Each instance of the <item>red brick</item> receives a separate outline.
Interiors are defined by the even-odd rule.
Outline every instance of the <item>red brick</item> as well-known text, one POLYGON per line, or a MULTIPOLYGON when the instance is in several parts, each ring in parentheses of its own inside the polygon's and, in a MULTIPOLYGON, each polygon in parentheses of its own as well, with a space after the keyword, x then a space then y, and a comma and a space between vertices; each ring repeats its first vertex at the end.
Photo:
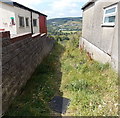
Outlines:
POLYGON ((19 41, 27 38, 31 38, 32 34, 33 33, 29 33, 29 34, 22 35, 17 37, 11 38, 10 42, 11 41, 13 43, 17 41, 19 41))
POLYGON ((10 38, 10 31, 6 31, 4 32, 0 32, 0 38, 10 38))

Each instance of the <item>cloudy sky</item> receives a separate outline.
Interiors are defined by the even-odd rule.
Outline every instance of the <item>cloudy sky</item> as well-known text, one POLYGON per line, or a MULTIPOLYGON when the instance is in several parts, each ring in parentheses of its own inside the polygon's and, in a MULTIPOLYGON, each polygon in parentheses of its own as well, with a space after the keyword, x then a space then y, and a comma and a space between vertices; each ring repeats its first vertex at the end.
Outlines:
POLYGON ((48 15, 48 19, 52 18, 67 17, 77 17, 82 16, 82 14, 81 7, 88 1, 90 0, 13 0, 26 6, 39 11, 47 15, 48 15))

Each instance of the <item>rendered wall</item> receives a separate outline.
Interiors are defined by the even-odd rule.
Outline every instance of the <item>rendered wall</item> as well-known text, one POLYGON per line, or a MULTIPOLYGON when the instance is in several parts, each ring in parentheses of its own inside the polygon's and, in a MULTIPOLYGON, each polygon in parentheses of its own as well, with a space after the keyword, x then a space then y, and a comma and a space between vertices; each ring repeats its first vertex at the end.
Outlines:
POLYGON ((118 38, 120 38, 120 36, 117 35, 120 34, 120 31, 118 34, 118 27, 120 27, 120 21, 119 23, 120 17, 120 3, 119 1, 118 7, 118 11, 116 19, 116 24, 118 25, 115 25, 114 33, 113 38, 112 44, 111 47, 112 51, 111 49, 111 54, 112 64, 114 67, 118 69, 118 65, 119 57, 120 53, 119 55, 119 48, 120 44, 118 38))
MULTIPOLYGON (((118 11, 118 15, 119 13, 118 18, 118 23, 119 21, 118 26, 118 71, 119 73, 118 73, 120 77, 120 2, 119 2, 118 6, 119 4, 118 11)), ((119 113, 120 115, 120 112, 119 113)))
MULTIPOLYGON (((82 37, 80 45, 83 45, 83 40, 87 40, 90 44, 91 46, 91 44, 96 47, 100 50, 105 53, 109 56, 111 57, 111 62, 114 68, 117 68, 118 58, 118 34, 117 36, 118 28, 118 17, 120 14, 118 14, 116 15, 116 19, 115 26, 113 27, 105 27, 107 26, 102 27, 103 22, 104 8, 104 7, 108 7, 108 6, 113 4, 119 1, 120 0, 108 0, 104 1, 102 0, 98 0, 92 5, 84 9, 83 14, 83 24, 82 37)), ((91 48, 91 50, 89 46, 89 51, 95 55, 97 55, 98 51, 96 54, 94 50, 94 54, 92 51, 92 46, 91 48)), ((101 60, 101 62, 106 62, 106 60, 101 60)), ((87 45, 88 47, 88 42, 87 45)), ((92 56, 95 57, 97 56, 92 56)), ((102 54, 101 56, 103 56, 102 54)))
POLYGON ((41 33, 39 31, 40 27, 39 22, 39 14, 37 14, 33 12, 32 13, 32 19, 37 19, 37 26, 33 26, 33 33, 41 33))
POLYGON ((13 6, 5 4, 5 3, 0 2, 0 29, 5 29, 5 31, 10 31, 12 35, 13 34, 16 34, 16 23, 15 25, 11 25, 11 17, 15 18, 14 19, 15 20, 16 20, 15 17, 15 15, 14 11, 13 6))
POLYGON ((52 48, 54 43, 54 40, 49 38, 45 35, 41 37, 40 35, 37 35, 33 37, 29 33, 25 35, 24 35, 11 39, 10 38, 9 32, 4 32, 1 34, 0 32, 0 34, 2 41, 2 111, 3 113, 6 111, 16 95, 20 92, 21 88, 25 85, 27 81, 31 76, 38 64, 40 64, 44 58, 45 57, 48 55, 52 48))
POLYGON ((21 34, 31 32, 31 18, 30 11, 17 7, 14 7, 15 13, 16 23, 17 29, 17 33, 15 34, 21 34), (24 27, 20 27, 19 24, 19 16, 24 17, 24 27), (26 23, 25 18, 29 18, 29 26, 26 26, 26 23))

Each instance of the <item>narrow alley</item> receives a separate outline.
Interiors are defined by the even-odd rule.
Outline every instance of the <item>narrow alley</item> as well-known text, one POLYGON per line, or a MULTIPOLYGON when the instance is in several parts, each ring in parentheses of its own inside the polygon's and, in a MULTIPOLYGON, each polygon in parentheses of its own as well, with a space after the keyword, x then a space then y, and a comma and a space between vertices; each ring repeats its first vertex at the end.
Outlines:
POLYGON ((75 35, 70 35, 71 40, 62 42, 62 44, 60 41, 56 42, 53 49, 47 58, 43 61, 41 65, 39 65, 24 89, 20 96, 16 97, 15 101, 13 103, 6 114, 6 115, 11 116, 92 116, 92 115, 96 116, 109 115, 107 116, 113 115, 117 115, 117 109, 118 111, 117 102, 118 95, 117 92, 117 75, 109 66, 109 64, 102 64, 90 59, 86 52, 83 50, 78 49, 78 44, 79 36, 75 35), (51 110, 49 105, 51 100, 54 96, 59 96, 69 98, 71 101, 65 114, 60 114, 55 112, 51 110))

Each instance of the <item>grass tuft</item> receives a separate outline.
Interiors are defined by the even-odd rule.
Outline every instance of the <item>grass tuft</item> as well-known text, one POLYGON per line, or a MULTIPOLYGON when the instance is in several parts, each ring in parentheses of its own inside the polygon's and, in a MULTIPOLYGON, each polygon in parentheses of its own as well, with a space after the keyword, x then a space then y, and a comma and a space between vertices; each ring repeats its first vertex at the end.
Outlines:
POLYGON ((64 87, 67 88, 65 89, 72 91, 80 91, 88 89, 88 85, 87 81, 83 80, 85 79, 81 79, 79 80, 75 80, 70 83, 64 87))

